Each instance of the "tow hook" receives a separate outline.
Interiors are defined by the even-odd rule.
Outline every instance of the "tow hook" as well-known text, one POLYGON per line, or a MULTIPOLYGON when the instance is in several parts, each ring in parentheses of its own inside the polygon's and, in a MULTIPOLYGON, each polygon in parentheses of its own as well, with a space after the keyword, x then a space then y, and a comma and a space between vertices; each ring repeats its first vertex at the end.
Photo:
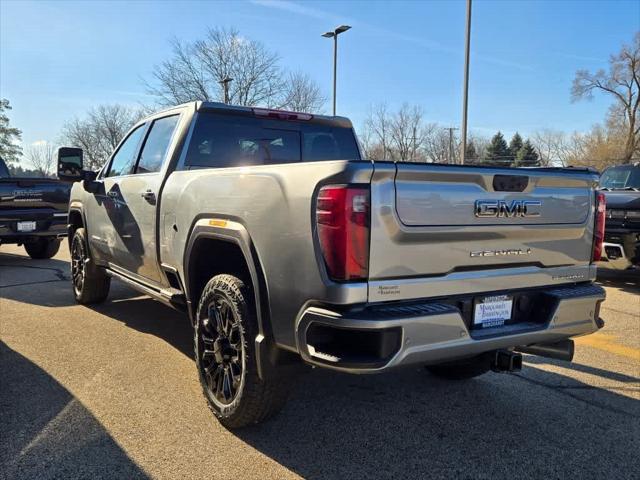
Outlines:
POLYGON ((495 372, 501 372, 505 373, 512 372, 519 372, 522 368, 522 354, 508 350, 497 350, 491 364, 491 369, 495 372))

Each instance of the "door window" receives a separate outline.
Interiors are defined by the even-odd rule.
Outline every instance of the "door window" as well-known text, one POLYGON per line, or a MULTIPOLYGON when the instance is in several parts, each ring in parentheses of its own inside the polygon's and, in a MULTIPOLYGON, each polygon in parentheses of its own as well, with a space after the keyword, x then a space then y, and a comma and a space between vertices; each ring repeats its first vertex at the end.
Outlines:
POLYGON ((136 169, 136 173, 146 173, 159 172, 166 156, 172 137, 179 119, 179 115, 173 115, 155 120, 147 137, 136 169))
POLYGON ((109 177, 127 175, 131 173, 136 160, 136 153, 144 132, 144 125, 141 125, 134 130, 120 147, 113 158, 108 172, 106 176, 109 177))

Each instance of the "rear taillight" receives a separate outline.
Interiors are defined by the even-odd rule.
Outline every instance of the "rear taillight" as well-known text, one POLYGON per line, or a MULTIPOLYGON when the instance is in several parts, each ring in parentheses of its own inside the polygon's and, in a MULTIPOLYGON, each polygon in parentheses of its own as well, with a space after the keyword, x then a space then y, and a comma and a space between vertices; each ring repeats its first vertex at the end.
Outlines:
POLYGON ((596 212, 595 217, 594 238, 592 256, 592 261, 599 261, 602 256, 604 238, 606 209, 606 199, 604 193, 598 192, 596 196, 596 212))
POLYGON ((345 281, 366 279, 368 275, 369 249, 369 191, 368 187, 340 185, 330 185, 320 189, 317 199, 316 208, 316 219, 319 241, 329 276, 336 281, 345 281))

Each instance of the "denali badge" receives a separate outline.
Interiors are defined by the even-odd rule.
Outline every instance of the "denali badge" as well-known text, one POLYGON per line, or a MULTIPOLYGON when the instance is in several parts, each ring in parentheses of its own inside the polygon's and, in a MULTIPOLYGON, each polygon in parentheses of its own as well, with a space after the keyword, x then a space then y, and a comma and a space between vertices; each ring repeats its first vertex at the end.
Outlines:
POLYGON ((474 209, 476 217, 484 218, 489 217, 495 217, 499 218, 506 217, 537 217, 541 215, 539 209, 542 204, 540 201, 514 200, 510 204, 503 200, 476 200, 474 209))
POLYGON ((471 257, 489 257, 500 256, 523 255, 528 255, 532 253, 532 249, 529 248, 525 249, 505 249, 493 250, 471 251, 470 254, 471 257))

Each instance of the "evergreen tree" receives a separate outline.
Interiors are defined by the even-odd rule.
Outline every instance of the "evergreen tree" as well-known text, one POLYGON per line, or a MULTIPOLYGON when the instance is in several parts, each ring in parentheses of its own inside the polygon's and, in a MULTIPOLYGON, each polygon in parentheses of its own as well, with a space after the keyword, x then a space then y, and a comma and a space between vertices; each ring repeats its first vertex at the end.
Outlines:
POLYGON ((5 112, 12 109, 7 99, 0 99, 0 157, 2 157, 7 164, 16 163, 19 161, 22 151, 21 147, 16 142, 20 141, 22 132, 18 129, 14 128, 9 125, 9 119, 5 112))
POLYGON ((509 166, 513 162, 506 142, 501 132, 497 132, 493 137, 486 151, 485 162, 497 165, 509 166))
POLYGON ((465 153, 465 161, 476 161, 478 160, 478 156, 476 148, 474 143, 472 139, 467 143, 465 153))
POLYGON ((513 159, 514 162, 516 158, 523 145, 523 140, 521 136, 520 136, 518 132, 516 132, 513 136, 510 142, 509 146, 509 150, 510 154, 513 159))
POLYGON ((539 156, 535 149, 528 139, 526 141, 518 152, 516 158, 516 166, 539 166, 539 156))

